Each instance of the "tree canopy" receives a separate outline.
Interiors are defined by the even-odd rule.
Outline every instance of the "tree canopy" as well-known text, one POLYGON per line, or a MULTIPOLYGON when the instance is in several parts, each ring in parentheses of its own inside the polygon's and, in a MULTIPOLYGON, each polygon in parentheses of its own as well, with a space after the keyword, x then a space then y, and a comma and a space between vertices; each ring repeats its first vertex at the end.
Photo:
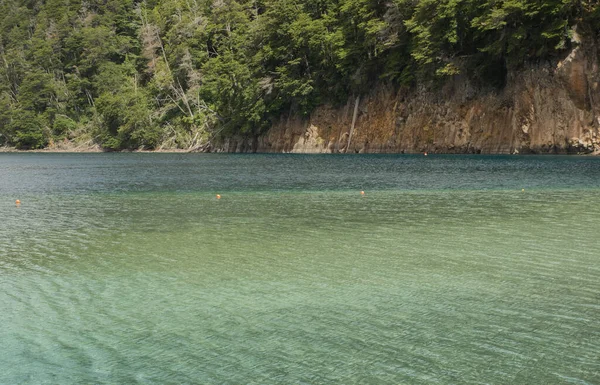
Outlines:
POLYGON ((365 92, 378 82, 409 87, 462 73, 487 86, 502 87, 507 73, 529 62, 557 58, 571 47, 574 26, 593 40, 600 37, 600 6, 597 0, 145 0, 0 0, 0 145, 11 145, 26 149, 41 148, 55 141, 85 136, 108 150, 168 147, 194 148, 214 137, 257 134, 268 128, 272 119, 287 111, 308 115, 319 103, 339 103, 365 92))

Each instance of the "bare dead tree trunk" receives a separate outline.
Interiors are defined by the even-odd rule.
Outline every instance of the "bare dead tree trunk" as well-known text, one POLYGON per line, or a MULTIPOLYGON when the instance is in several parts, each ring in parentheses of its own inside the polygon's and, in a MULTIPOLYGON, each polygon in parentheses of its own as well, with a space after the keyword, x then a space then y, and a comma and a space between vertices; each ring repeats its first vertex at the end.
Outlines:
POLYGON ((355 101, 355 105, 352 122, 348 139, 348 143, 346 147, 346 152, 345 150, 346 154, 350 148, 352 138, 358 114, 358 110, 360 101, 360 96, 357 96, 357 97, 355 101))

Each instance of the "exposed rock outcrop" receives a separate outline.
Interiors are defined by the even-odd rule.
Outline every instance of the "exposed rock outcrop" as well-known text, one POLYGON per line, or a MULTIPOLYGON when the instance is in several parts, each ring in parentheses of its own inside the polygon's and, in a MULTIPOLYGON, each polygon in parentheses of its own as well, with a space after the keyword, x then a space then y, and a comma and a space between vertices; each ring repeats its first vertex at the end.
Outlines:
POLYGON ((397 91, 384 87, 375 88, 370 94, 361 97, 354 123, 355 98, 349 98, 348 103, 340 109, 325 105, 316 109, 310 117, 303 119, 290 115, 281 117, 266 133, 258 137, 231 139, 221 148, 225 151, 238 152, 350 153, 413 153, 417 152, 506 154, 513 153, 592 153, 600 151, 600 77, 598 54, 595 46, 578 45, 563 61, 532 66, 517 73, 509 74, 506 85, 501 91, 476 89, 465 76, 456 76, 438 91, 401 89, 397 91))

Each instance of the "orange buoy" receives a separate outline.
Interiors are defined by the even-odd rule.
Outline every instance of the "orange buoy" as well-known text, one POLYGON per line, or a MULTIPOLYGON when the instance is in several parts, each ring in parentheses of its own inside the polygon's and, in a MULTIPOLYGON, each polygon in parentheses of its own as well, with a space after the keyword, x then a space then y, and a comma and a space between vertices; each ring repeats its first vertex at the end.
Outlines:
POLYGON ((18 207, 21 203, 21 201, 17 199, 15 202, 18 207))
POLYGON ((366 194, 364 193, 366 192, 362 191, 359 193, 363 196, 366 194))
POLYGON ((217 199, 221 199, 221 195, 219 194, 217 194, 216 197, 217 199))

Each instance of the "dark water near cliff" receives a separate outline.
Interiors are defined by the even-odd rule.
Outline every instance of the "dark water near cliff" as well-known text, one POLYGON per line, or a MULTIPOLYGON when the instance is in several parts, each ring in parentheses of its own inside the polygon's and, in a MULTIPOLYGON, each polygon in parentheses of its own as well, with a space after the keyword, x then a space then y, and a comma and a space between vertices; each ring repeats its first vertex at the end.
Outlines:
POLYGON ((600 384, 600 158, 576 157, 206 155, 156 154, 0 154, 0 384, 135 384, 467 384, 600 384))

